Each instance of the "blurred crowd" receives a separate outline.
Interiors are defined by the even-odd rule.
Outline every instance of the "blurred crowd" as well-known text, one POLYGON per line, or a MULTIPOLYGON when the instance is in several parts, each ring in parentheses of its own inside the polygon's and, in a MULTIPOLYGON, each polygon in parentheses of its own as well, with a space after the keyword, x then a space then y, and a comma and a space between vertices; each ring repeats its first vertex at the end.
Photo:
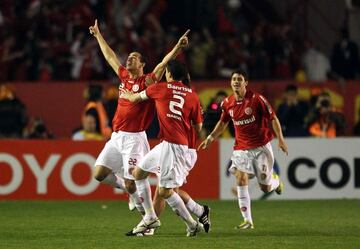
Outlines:
POLYGON ((89 34, 88 27, 93 24, 95 19, 99 20, 101 29, 105 38, 123 63, 130 51, 138 50, 146 56, 147 70, 152 70, 155 66, 176 42, 179 36, 188 28, 192 29, 190 36, 190 47, 179 57, 188 64, 194 79, 229 77, 230 73, 236 69, 246 70, 251 80, 274 79, 286 79, 295 78, 299 81, 311 80, 322 81, 331 77, 349 79, 355 79, 359 72, 359 62, 358 47, 350 38, 346 29, 342 30, 331 54, 326 55, 311 41, 304 40, 291 24, 291 20, 281 20, 268 1, 254 0, 249 5, 240 0, 209 1, 201 0, 196 1, 188 0, 177 1, 155 0, 66 0, 62 1, 40 0, 1 0, 0 5, 0 46, 0 64, 1 68, 0 81, 33 80, 49 81, 58 80, 94 80, 115 78, 115 76, 104 60, 96 42, 89 34))
MULTIPOLYGON (((342 110, 334 107, 331 97, 328 92, 318 89, 314 89, 310 99, 301 99, 298 93, 298 89, 296 85, 288 85, 284 91, 281 103, 277 106, 275 106, 277 115, 282 125, 283 133, 285 137, 309 137, 332 138, 344 135, 346 123, 342 110)), ((117 105, 118 93, 116 87, 112 87, 104 90, 102 85, 90 84, 85 90, 84 96, 86 103, 79 119, 79 126, 74 128, 72 135, 72 140, 108 140, 112 134, 111 122, 115 113, 117 105)), ((10 85, 0 84, 0 138, 10 138, 51 139, 57 137, 49 131, 41 118, 28 116, 25 105, 16 96, 10 85)), ((203 107, 204 111, 204 120, 203 129, 200 135, 201 138, 205 138, 213 129, 220 118, 222 110, 221 103, 228 96, 225 91, 219 90, 209 102, 208 105, 203 107)), ((147 132, 148 138, 157 138, 159 127, 156 117, 147 132)), ((234 137, 234 129, 230 121, 228 129, 224 134, 224 137, 234 137)), ((353 128, 352 136, 360 136, 360 119, 353 128)))

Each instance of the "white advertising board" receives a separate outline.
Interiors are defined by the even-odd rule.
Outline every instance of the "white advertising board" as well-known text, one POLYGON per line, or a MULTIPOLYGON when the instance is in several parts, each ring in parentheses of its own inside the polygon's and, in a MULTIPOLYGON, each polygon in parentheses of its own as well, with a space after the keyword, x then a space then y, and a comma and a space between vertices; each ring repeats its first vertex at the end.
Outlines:
MULTIPOLYGON (((360 139, 354 138, 321 139, 311 138, 291 139, 289 138, 286 141, 288 145, 289 153, 288 157, 281 151, 277 150, 277 140, 273 140, 272 144, 276 162, 279 166, 280 174, 281 178, 285 184, 283 195, 271 194, 266 198, 273 199, 323 199, 346 198, 360 198, 360 139)), ((235 177, 227 173, 227 166, 232 154, 233 148, 233 140, 221 140, 220 145, 220 199, 232 199, 236 198, 232 190, 236 186, 235 177)), ((264 195, 259 189, 256 179, 252 179, 249 184, 250 194, 253 199, 257 199, 264 198, 264 195)))

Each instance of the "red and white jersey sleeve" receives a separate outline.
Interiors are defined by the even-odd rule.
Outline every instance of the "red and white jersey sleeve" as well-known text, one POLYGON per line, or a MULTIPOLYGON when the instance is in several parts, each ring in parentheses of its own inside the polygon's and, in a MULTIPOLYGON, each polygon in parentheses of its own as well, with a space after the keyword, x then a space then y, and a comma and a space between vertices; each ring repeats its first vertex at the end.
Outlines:
POLYGON ((231 120, 231 116, 230 115, 227 111, 226 107, 227 105, 225 104, 224 106, 224 103, 228 102, 228 98, 227 98, 221 103, 222 113, 220 119, 222 122, 226 123, 230 121, 231 120))
POLYGON ((180 82, 170 82, 172 83, 163 82, 151 86, 147 88, 146 93, 147 96, 155 101, 156 107, 160 128, 159 138, 168 142, 183 145, 189 145, 188 138, 191 127, 191 123, 195 124, 202 122, 202 118, 200 104, 198 97, 191 89, 180 82))
POLYGON ((270 125, 271 120, 275 117, 275 114, 272 107, 264 97, 251 91, 247 91, 244 98, 240 101, 236 101, 235 96, 231 95, 224 100, 222 106, 223 111, 221 119, 224 123, 232 119, 235 130, 235 141, 234 150, 243 150, 250 149, 262 146, 266 144, 273 139, 273 134, 270 125))
POLYGON ((266 99, 265 97, 259 94, 258 93, 257 97, 259 101, 260 107, 261 105, 261 110, 264 117, 265 118, 271 120, 273 120, 275 116, 275 113, 272 107, 266 99))
MULTIPOLYGON (((129 101, 118 97, 118 104, 116 112, 113 119, 113 131, 140 132, 146 130, 150 125, 154 116, 154 112, 155 108, 154 102, 150 101, 146 101, 138 103, 132 103, 129 101)), ((141 92, 147 88, 146 84, 146 80, 148 77, 155 78, 155 75, 152 73, 143 75, 135 79, 131 79, 128 71, 124 66, 120 66, 118 70, 118 76, 120 81, 119 90, 119 96, 121 89, 126 89, 131 91, 135 93, 141 92)))

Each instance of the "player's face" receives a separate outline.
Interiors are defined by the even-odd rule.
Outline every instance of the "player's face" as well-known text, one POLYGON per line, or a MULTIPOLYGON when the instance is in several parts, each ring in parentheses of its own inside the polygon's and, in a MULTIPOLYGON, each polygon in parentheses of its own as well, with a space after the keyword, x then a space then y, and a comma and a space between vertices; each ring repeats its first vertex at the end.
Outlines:
POLYGON ((130 53, 127 59, 126 64, 126 68, 129 70, 140 70, 144 65, 140 60, 141 55, 139 53, 135 52, 131 53, 130 53))
POLYGON ((240 96, 244 96, 246 92, 246 87, 248 83, 245 79, 243 75, 235 73, 232 77, 231 80, 231 86, 234 92, 237 92, 240 96))

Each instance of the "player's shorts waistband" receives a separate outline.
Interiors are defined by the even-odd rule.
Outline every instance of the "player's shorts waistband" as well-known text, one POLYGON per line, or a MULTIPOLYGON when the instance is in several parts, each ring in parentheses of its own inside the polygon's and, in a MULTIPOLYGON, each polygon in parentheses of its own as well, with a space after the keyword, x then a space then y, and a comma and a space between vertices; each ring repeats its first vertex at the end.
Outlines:
POLYGON ((120 131, 117 131, 113 132, 113 133, 121 135, 146 135, 146 132, 145 131, 137 132, 130 132, 120 131))
POLYGON ((165 143, 174 145, 188 149, 188 145, 179 144, 171 142, 164 140, 162 140, 161 143, 165 143))

